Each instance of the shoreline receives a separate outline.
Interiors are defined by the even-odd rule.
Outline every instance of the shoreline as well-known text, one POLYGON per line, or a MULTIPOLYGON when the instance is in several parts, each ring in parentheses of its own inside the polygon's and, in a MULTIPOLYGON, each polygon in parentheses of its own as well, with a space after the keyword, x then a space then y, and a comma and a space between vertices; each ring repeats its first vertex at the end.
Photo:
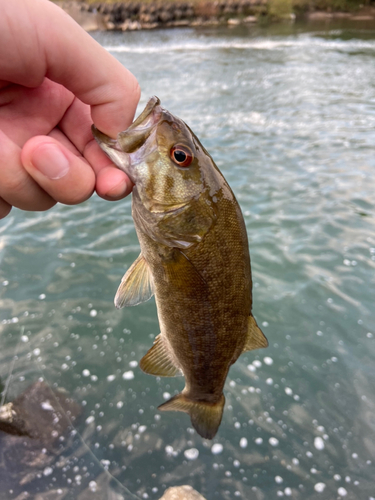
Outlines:
POLYGON ((309 22, 329 22, 333 20, 344 20, 375 23, 375 7, 363 7, 351 12, 314 10, 295 12, 291 9, 291 3, 286 10, 282 0, 218 0, 214 1, 204 0, 187 0, 165 1, 153 0, 145 2, 140 1, 106 2, 101 1, 90 3, 80 1, 71 0, 54 2, 61 7, 87 31, 124 31, 147 30, 161 28, 210 26, 238 26, 242 24, 252 25, 276 22, 293 22, 297 19, 303 19, 309 22))

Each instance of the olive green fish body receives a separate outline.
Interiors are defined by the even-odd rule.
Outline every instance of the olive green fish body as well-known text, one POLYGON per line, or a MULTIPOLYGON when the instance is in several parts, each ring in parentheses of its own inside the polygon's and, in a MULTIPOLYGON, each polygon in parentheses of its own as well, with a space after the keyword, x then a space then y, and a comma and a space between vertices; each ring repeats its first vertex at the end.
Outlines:
POLYGON ((162 108, 157 98, 152 98, 144 111, 128 130, 119 134, 117 141, 111 140, 95 129, 94 135, 103 149, 118 166, 127 172, 134 182, 132 213, 141 248, 141 254, 125 275, 115 298, 116 306, 135 305, 155 295, 161 332, 148 352, 141 360, 140 366, 145 372, 158 376, 185 375, 185 389, 158 408, 189 413, 193 425, 201 436, 212 439, 220 425, 224 403, 223 389, 229 369, 243 351, 267 346, 267 341, 251 314, 252 303, 250 259, 246 229, 240 208, 229 186, 209 155, 189 128, 181 121, 162 108))

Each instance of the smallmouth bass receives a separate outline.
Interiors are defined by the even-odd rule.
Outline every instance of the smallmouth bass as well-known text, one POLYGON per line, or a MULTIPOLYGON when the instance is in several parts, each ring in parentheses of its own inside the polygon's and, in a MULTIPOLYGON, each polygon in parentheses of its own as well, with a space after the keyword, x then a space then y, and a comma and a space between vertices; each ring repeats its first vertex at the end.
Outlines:
POLYGON ((246 228, 240 208, 228 184, 208 153, 186 124, 161 107, 159 99, 152 96, 144 110, 128 129, 118 134, 117 140, 111 139, 93 126, 93 134, 102 149, 119 168, 126 172, 135 185, 132 195, 132 214, 141 249, 140 255, 124 275, 115 298, 115 307, 134 306, 155 296, 161 332, 148 352, 139 363, 142 371, 157 376, 170 376, 185 375, 185 387, 182 392, 159 406, 160 410, 187 412, 193 426, 203 438, 213 439, 221 422, 224 404, 223 387, 230 367, 244 351, 267 347, 268 342, 252 315, 252 287, 250 261, 246 228))

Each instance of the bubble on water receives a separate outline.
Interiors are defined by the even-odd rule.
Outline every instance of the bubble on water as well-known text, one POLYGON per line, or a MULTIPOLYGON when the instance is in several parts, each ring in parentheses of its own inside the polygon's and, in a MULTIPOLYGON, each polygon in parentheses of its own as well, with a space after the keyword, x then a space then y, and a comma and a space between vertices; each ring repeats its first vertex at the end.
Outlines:
POLYGON ((255 372, 256 371, 256 367, 252 364, 248 364, 250 365, 247 365, 247 369, 252 372, 255 372))
POLYGON ((122 378, 125 380, 130 380, 134 379, 134 373, 131 369, 130 371, 127 371, 123 373, 122 378))
POLYGON ((243 437, 242 437, 239 442, 239 446, 242 448, 246 448, 248 444, 248 442, 247 438, 243 437))
POLYGON ((46 467, 43 471, 43 475, 46 476, 48 476, 52 474, 53 472, 53 471, 52 467, 46 467))
POLYGON ((37 348, 33 350, 33 354, 36 356, 39 356, 41 351, 39 350, 41 349, 37 348))
POLYGON ((263 358, 264 363, 267 365, 272 365, 273 363, 273 359, 270 357, 267 356, 263 358))
POLYGON ((91 309, 89 314, 90 314, 91 317, 96 317, 98 313, 97 310, 93 309, 91 309))
POLYGON ((44 300, 46 297, 46 295, 44 294, 40 294, 38 298, 41 300, 44 300))
POLYGON ((258 360, 254 360, 252 364, 257 368, 260 368, 262 366, 262 362, 258 360))
POLYGON ((135 360, 133 360, 129 362, 129 366, 132 368, 136 368, 138 366, 138 362, 135 360))
POLYGON ((238 468, 239 466, 240 468, 240 461, 238 460, 234 460, 233 462, 233 466, 238 468))
POLYGON ((335 481, 339 481, 341 480, 341 476, 339 474, 335 474, 333 477, 335 481))
POLYGON ((366 334, 367 338, 373 338, 373 334, 370 332, 369 332, 366 334))
POLYGON ((293 390, 291 388, 287 387, 284 389, 286 394, 291 396, 293 394, 293 390))
POLYGON ((263 327, 268 327, 269 325, 269 323, 267 321, 263 321, 262 324, 263 327))
POLYGON ((299 459, 294 457, 292 460, 292 462, 294 465, 298 465, 299 463, 299 459))
POLYGON ((337 491, 339 493, 337 494, 343 497, 347 495, 347 490, 343 487, 339 487, 337 491))
POLYGON ((90 371, 88 369, 84 369, 82 372, 82 374, 85 378, 86 377, 90 376, 90 371))
POLYGON ((325 448, 325 444, 323 439, 322 438, 318 436, 319 437, 315 437, 314 442, 314 447, 319 450, 323 450, 325 448))
POLYGON ((292 489, 290 487, 286 487, 284 490, 285 495, 287 496, 291 496, 292 494, 292 489))
POLYGON ((314 485, 314 490, 319 493, 322 493, 324 490, 326 486, 325 483, 319 482, 314 485))
POLYGON ((65 363, 64 362, 61 366, 61 369, 65 371, 69 369, 69 366, 65 363))
POLYGON ((168 392, 164 392, 163 395, 163 399, 166 400, 170 398, 171 396, 172 395, 168 392))
POLYGON ((94 422, 95 418, 94 416, 89 416, 86 420, 86 424, 88 424, 88 425, 94 422))
POLYGON ((280 441, 276 438, 274 437, 270 437, 272 438, 269 438, 269 443, 270 445, 275 447, 278 446, 279 442, 280 441))
POLYGON ((275 482, 279 484, 281 484, 283 482, 283 478, 280 476, 276 476, 275 478, 275 482))
POLYGON ((94 481, 90 481, 89 483, 89 487, 90 491, 95 492, 97 491, 97 483, 94 481))
POLYGON ((173 456, 174 452, 174 450, 172 446, 171 445, 167 445, 165 448, 165 453, 166 451, 167 456, 173 456))
POLYGON ((107 376, 107 381, 110 382, 115 380, 116 376, 117 375, 112 374, 107 376))
POLYGON ((263 439, 260 437, 259 437, 255 439, 255 442, 257 445, 261 445, 263 443, 263 439))
POLYGON ((268 378, 267 377, 266 382, 268 385, 272 385, 273 383, 273 379, 272 378, 268 378))
POLYGON ((123 403, 124 402, 121 401, 117 402, 116 407, 120 409, 121 408, 123 407, 123 403))
POLYGON ((222 453, 223 449, 223 445, 220 443, 216 443, 211 447, 211 451, 214 455, 222 453))
POLYGON ((356 453, 352 453, 352 458, 357 459, 358 458, 358 454, 356 453))
POLYGON ((29 337, 26 335, 22 335, 21 337, 21 341, 25 343, 27 343, 29 341, 29 337))
POLYGON ((43 410, 48 411, 54 411, 54 409, 50 403, 49 401, 45 401, 41 403, 41 406, 43 410))
POLYGON ((194 448, 191 448, 184 451, 184 456, 189 460, 195 460, 198 458, 199 454, 199 453, 198 449, 194 448))

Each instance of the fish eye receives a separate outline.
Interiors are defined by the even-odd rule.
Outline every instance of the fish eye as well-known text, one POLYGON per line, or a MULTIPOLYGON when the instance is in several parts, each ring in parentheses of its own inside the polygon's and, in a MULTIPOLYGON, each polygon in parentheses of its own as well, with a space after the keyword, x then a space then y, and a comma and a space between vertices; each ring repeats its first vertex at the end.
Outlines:
POLYGON ((193 155, 192 151, 186 146, 182 145, 176 145, 171 148, 170 154, 171 158, 174 162, 174 163, 180 167, 189 167, 192 162, 194 158, 193 155))

